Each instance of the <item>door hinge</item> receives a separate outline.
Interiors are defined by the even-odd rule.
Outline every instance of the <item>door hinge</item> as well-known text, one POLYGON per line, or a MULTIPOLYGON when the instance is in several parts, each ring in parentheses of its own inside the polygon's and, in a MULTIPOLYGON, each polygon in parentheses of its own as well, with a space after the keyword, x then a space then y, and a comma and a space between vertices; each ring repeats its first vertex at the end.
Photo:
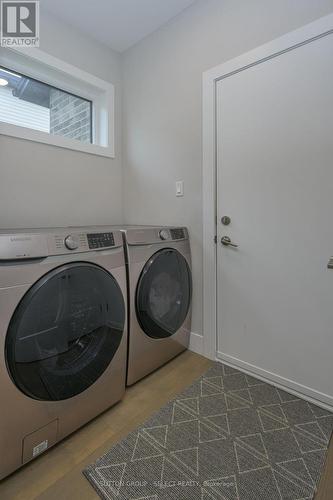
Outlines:
POLYGON ((215 235, 214 238, 214 243, 217 244, 217 235, 215 235))

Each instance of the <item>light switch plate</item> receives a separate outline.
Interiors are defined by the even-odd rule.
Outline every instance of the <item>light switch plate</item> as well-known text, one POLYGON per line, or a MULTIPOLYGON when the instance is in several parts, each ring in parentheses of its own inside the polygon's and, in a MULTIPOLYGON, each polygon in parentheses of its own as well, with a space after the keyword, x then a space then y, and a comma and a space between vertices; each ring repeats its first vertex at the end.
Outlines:
POLYGON ((180 181, 176 181, 176 196, 184 196, 184 181, 182 180, 180 181))

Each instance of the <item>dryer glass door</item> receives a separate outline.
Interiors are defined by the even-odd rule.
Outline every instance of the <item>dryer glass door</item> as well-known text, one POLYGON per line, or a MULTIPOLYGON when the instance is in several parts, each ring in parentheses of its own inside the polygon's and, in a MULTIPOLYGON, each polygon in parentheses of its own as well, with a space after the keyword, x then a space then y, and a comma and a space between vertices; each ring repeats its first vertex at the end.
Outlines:
POLYGON ((185 258, 175 249, 163 249, 152 256, 146 264, 143 269, 138 282, 136 293, 136 311, 138 320, 144 332, 149 336, 156 339, 169 337, 177 332, 184 322, 187 316, 190 307, 192 290, 191 272, 188 264, 185 258))
POLYGON ((74 263, 56 268, 36 282, 25 295, 16 309, 10 323, 6 339, 6 358, 9 371, 13 381, 20 390, 32 398, 49 401, 66 399, 81 393, 96 381, 108 367, 120 345, 125 323, 125 307, 122 292, 114 277, 101 267, 87 263, 74 263))

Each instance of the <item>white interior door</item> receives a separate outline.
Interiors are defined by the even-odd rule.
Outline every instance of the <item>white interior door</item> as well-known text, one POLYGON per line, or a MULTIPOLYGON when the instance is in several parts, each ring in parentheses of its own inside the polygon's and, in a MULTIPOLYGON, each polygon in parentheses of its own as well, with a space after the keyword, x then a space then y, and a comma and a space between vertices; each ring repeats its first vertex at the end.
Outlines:
POLYGON ((217 291, 218 357, 267 377, 330 404, 333 404, 333 271, 326 268, 333 250, 333 34, 315 40, 221 80, 217 84, 217 291), (224 246, 220 242, 222 235, 231 238, 239 247, 224 246), (222 216, 230 216, 231 225, 221 225, 222 216))

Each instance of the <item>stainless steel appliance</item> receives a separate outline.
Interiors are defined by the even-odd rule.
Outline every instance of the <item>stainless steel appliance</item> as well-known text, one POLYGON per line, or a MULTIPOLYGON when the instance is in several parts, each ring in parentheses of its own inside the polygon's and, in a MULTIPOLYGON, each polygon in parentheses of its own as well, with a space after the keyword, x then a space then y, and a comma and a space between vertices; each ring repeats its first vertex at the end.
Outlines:
POLYGON ((0 392, 1 400, 0 423, 0 478, 4 477, 41 453, 122 398, 125 389, 127 344, 126 283, 123 241, 121 232, 108 227, 67 228, 0 231, 0 392))
POLYGON ((129 306, 129 335, 127 385, 132 384, 165 363, 188 347, 191 327, 191 302, 192 290, 190 245, 187 228, 181 227, 128 226, 123 228, 128 274, 129 306))

